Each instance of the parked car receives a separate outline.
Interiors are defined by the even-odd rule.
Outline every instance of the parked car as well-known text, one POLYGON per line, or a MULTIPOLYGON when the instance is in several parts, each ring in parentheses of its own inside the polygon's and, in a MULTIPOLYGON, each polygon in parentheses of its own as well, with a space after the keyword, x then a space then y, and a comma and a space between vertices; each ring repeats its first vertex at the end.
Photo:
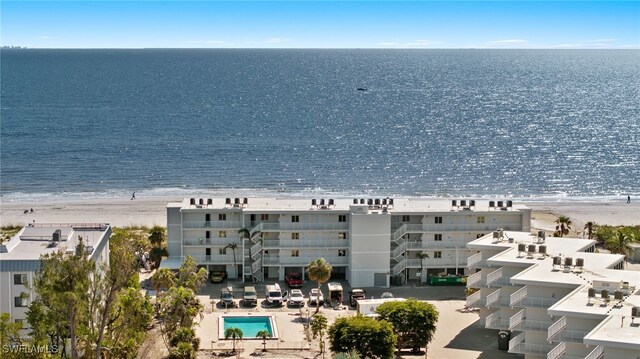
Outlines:
POLYGON ((348 293, 350 293, 350 304, 353 308, 357 305, 357 301, 361 299, 365 299, 366 298, 365 294, 366 292, 364 290, 360 289, 354 289, 348 293))
POLYGON ((222 271, 214 271, 210 272, 210 279, 212 283, 223 283, 226 278, 226 272, 222 271))
POLYGON ((235 303, 233 292, 233 288, 229 286, 229 287, 224 288, 221 290, 220 301, 221 306, 226 307, 235 307, 236 305, 236 301, 235 303))
POLYGON ((304 302, 305 299, 303 294, 301 290, 297 289, 292 289, 289 295, 288 302, 289 300, 289 306, 296 307, 304 307, 305 303, 304 302))
POLYGON ((253 305, 257 305, 257 293, 254 286, 245 286, 244 288, 242 301, 242 305, 246 306, 253 305))
POLYGON ((324 302, 324 298, 323 293, 318 289, 316 288, 312 288, 309 294, 309 305, 322 305, 324 302))
POLYGON ((285 281, 290 288, 297 287, 302 287, 304 283, 302 278, 302 274, 300 273, 288 273, 285 277, 285 281))
POLYGON ((267 304, 271 306, 281 306, 284 301, 283 294, 280 288, 279 284, 275 283, 274 285, 267 285, 265 288, 265 296, 267 304))

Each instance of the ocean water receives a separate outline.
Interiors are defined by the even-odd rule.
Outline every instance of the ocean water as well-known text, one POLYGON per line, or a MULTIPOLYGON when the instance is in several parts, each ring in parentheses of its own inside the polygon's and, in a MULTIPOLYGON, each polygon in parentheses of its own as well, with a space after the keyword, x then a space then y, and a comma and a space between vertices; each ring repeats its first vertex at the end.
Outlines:
POLYGON ((4 200, 58 196, 122 196, 130 193, 176 195, 207 192, 225 194, 239 191, 289 194, 322 193, 343 194, 358 193, 417 196, 511 196, 515 198, 615 198, 624 194, 640 195, 640 52, 636 50, 171 50, 153 49, 117 50, 1 50, 1 86, 0 111, 0 191, 4 200))

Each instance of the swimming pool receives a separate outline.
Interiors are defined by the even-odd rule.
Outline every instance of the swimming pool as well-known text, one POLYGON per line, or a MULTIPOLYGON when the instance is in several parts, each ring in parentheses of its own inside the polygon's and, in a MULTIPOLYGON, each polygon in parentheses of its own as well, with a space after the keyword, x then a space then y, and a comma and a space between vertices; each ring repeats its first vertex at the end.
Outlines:
POLYGON ((262 330, 266 330, 270 333, 272 338, 277 338, 277 330, 274 317, 270 316, 238 315, 225 315, 220 318, 219 325, 219 335, 220 339, 224 339, 224 332, 229 328, 235 327, 243 331, 243 339, 249 339, 256 338, 257 333, 262 330))

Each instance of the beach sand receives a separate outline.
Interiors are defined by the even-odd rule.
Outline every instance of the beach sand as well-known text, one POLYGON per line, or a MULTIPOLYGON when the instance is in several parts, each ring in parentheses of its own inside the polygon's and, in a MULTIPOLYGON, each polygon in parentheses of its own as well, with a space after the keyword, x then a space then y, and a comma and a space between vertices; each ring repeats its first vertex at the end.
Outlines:
MULTIPOLYGON (((105 222, 117 227, 126 226, 142 225, 150 227, 154 225, 166 226, 166 205, 170 202, 182 201, 182 197, 155 197, 151 198, 139 197, 133 200, 128 198, 114 199, 74 199, 54 201, 13 201, 0 203, 0 222, 1 226, 14 225, 25 225, 35 220, 38 223, 86 223, 105 222), (33 208, 34 213, 25 214, 24 211, 33 208)), ((594 202, 570 201, 560 202, 521 202, 533 209, 532 216, 532 230, 538 230, 553 231, 555 227, 554 221, 560 214, 569 217, 573 223, 572 228, 572 236, 582 236, 584 225, 587 221, 592 221, 598 224, 621 225, 640 225, 640 202, 634 202, 627 204, 625 199, 618 202, 594 202)))

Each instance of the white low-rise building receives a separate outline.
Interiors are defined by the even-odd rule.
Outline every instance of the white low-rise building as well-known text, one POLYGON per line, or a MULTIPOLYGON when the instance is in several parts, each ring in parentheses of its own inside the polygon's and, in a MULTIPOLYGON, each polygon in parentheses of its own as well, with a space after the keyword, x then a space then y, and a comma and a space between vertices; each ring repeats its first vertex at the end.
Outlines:
POLYGON ((304 266, 322 256, 333 266, 333 278, 348 280, 352 286, 388 286, 391 280, 421 279, 425 281, 426 276, 441 273, 464 274, 469 251, 466 247, 467 243, 498 228, 519 231, 529 231, 531 213, 529 208, 508 201, 444 200, 413 198, 370 198, 306 199, 286 198, 187 198, 177 203, 169 203, 167 207, 168 249, 170 257, 161 264, 169 268, 177 268, 186 256, 190 256, 210 271, 225 271, 230 278, 283 280, 287 272, 304 272, 304 266), (247 229, 250 234, 249 238, 240 237, 239 229, 247 229))
POLYGON ((640 312, 640 272, 624 270, 624 259, 623 255, 595 253, 595 241, 575 238, 544 238, 544 233, 533 235, 529 233, 504 231, 492 233, 468 244, 468 248, 475 252, 469 259, 467 264, 472 273, 467 280, 467 287, 476 291, 467 297, 467 306, 479 308, 481 326, 502 331, 504 338, 508 336, 508 350, 512 353, 524 354, 526 358, 595 358, 637 359, 640 354, 640 312))
POLYGON ((58 251, 73 253, 80 240, 84 243, 86 254, 98 264, 108 264, 109 258, 109 239, 111 232, 111 227, 107 224, 32 224, 23 228, 13 237, 8 241, 0 244, 0 312, 9 313, 12 319, 17 322, 22 322, 24 327, 27 327, 26 319, 27 307, 34 299, 35 293, 30 286, 33 282, 36 274, 41 267, 41 255, 58 251))

